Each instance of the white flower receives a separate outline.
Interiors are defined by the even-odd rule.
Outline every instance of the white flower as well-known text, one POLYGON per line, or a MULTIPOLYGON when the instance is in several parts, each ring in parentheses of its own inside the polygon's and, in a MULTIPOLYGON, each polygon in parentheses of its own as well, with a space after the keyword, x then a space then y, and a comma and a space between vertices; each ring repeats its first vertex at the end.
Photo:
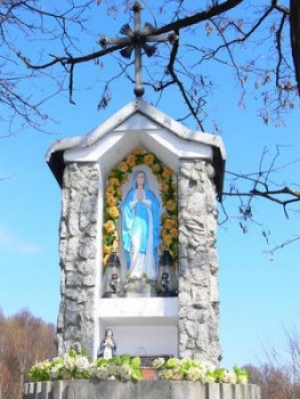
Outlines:
POLYGON ((49 370, 50 379, 52 380, 55 380, 58 376, 59 372, 61 368, 57 366, 55 366, 53 367, 49 370))
POLYGON ((118 370, 117 366, 116 366, 112 364, 108 364, 107 367, 108 376, 109 375, 116 375, 118 374, 118 370))
POLYGON ((100 379, 102 380, 106 380, 110 374, 109 375, 107 367, 103 366, 105 367, 97 367, 94 372, 95 377, 100 379))
POLYGON ((42 370, 40 371, 45 371, 49 370, 50 366, 51 368, 51 363, 48 359, 42 362, 37 363, 35 366, 36 368, 42 370))
POLYGON ((204 375, 202 370, 197 367, 191 367, 187 370, 186 374, 186 378, 188 381, 192 381, 195 382, 199 380, 203 381, 203 378, 205 381, 205 375, 204 375))
POLYGON ((74 359, 74 366, 80 371, 84 371, 88 370, 89 366, 89 362, 87 358, 82 356, 80 356, 74 359))
POLYGON ((160 377, 165 380, 171 380, 173 375, 172 370, 170 369, 165 369, 161 371, 160 370, 159 375, 160 377))
POLYGON ((205 371, 206 372, 213 372, 216 368, 216 366, 212 364, 213 363, 207 361, 203 361, 202 364, 205 371))
POLYGON ((158 358, 154 359, 154 360, 152 364, 153 364, 153 367, 158 368, 159 368, 165 363, 165 359, 163 358, 158 358))
POLYGON ((179 365, 182 366, 186 365, 186 364, 191 362, 191 359, 189 358, 183 358, 179 360, 179 365))
POLYGON ((232 371, 228 372, 230 371, 225 371, 222 377, 222 382, 225 383, 235 384, 237 382, 237 378, 236 374, 232 371))
POLYGON ((181 367, 176 367, 172 369, 171 370, 172 373, 171 378, 172 380, 176 380, 179 381, 183 379, 184 377, 184 376, 180 368, 181 367))
POLYGON ((125 364, 125 365, 120 366, 120 371, 119 369, 121 379, 124 380, 129 381, 132 373, 132 368, 128 365, 125 364))
POLYGON ((72 356, 71 358, 67 353, 64 356, 64 367, 68 370, 72 370, 74 367, 75 360, 72 356))

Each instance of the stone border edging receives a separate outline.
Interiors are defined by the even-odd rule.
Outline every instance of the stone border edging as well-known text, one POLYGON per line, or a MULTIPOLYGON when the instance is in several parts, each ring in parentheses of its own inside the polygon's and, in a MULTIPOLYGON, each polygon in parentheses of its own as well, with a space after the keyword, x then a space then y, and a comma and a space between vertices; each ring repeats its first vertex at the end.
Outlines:
POLYGON ((24 390, 23 399, 92 399, 94 398, 105 399, 196 399, 260 399, 260 388, 254 384, 234 384, 204 383, 206 384, 184 381, 165 381, 161 380, 151 381, 144 381, 135 383, 131 382, 125 383, 118 381, 75 380, 71 381, 61 381, 30 383, 24 384, 24 390))

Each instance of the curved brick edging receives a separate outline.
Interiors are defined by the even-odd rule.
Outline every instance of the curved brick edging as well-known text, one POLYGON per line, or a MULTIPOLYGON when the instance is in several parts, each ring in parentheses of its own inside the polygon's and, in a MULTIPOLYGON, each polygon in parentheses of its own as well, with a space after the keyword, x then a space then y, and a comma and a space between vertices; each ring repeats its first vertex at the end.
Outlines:
POLYGON ((257 385, 251 384, 229 384, 207 383, 206 384, 183 381, 164 381, 160 380, 154 381, 144 381, 136 383, 130 382, 126 383, 115 381, 73 380, 75 381, 62 381, 35 383, 28 383, 24 384, 24 390, 23 399, 93 399, 95 398, 102 399, 196 399, 260 399, 260 389, 257 385))

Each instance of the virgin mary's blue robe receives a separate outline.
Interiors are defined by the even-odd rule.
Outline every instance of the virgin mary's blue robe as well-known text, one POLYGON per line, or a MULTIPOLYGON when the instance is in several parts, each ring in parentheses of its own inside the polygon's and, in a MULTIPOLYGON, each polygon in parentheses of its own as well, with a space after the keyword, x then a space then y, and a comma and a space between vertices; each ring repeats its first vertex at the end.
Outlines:
MULTIPOLYGON (((147 182, 145 178, 145 185, 144 189, 145 199, 150 202, 150 206, 146 205, 143 201, 137 201, 134 207, 131 207, 130 203, 136 199, 136 189, 135 187, 130 190, 127 195, 121 206, 122 224, 121 222, 122 232, 122 242, 128 268, 130 267, 130 254, 132 250, 132 239, 136 234, 140 234, 139 241, 139 252, 145 254, 146 254, 149 234, 153 234, 153 246, 152 250, 156 266, 158 262, 158 252, 160 228, 160 204, 154 193, 147 187, 147 182), (150 218, 149 211, 152 216, 152 223, 150 223, 150 218)), ((135 177, 133 180, 133 185, 137 184, 135 177)))

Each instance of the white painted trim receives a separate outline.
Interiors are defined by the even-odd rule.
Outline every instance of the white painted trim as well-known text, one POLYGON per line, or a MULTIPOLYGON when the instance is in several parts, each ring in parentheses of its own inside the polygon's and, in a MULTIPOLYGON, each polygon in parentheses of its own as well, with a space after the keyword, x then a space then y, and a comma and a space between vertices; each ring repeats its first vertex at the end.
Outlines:
POLYGON ((220 152, 222 159, 226 160, 226 152, 221 138, 212 134, 191 130, 171 118, 142 100, 135 100, 128 104, 115 114, 91 132, 84 136, 79 136, 62 140, 55 141, 50 147, 46 155, 46 162, 50 160, 52 154, 58 151, 64 151, 74 149, 90 148, 95 143, 105 136, 106 134, 123 130, 131 125, 130 130, 142 131, 148 122, 148 127, 152 127, 157 126, 156 130, 166 130, 178 137, 187 141, 204 145, 218 148, 220 152), (144 124, 138 116, 144 116, 144 124))

